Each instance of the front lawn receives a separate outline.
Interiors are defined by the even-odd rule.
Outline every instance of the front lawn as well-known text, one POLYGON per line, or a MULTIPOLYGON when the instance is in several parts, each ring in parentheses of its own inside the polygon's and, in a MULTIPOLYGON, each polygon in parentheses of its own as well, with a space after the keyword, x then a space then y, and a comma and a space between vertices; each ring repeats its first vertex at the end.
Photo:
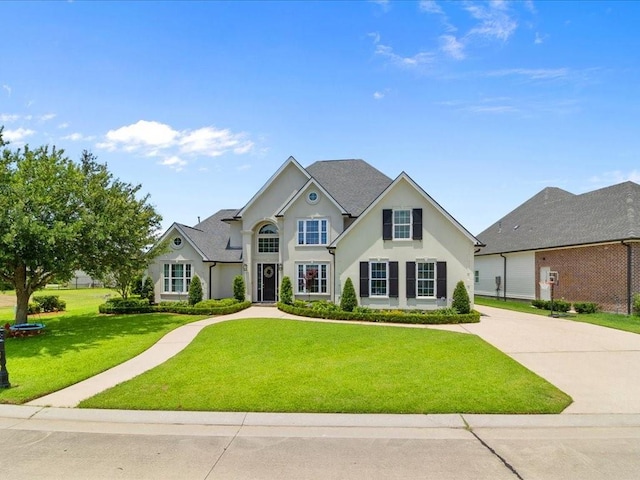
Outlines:
POLYGON ((208 327, 183 351, 162 365, 152 370, 81 403, 82 408, 102 408, 216 411, 389 413, 559 413, 572 401, 568 396, 476 336, 437 330, 292 321, 276 319, 251 319, 225 322, 208 327))
MULTIPOLYGON (((100 289, 82 289, 78 290, 46 290, 37 294, 56 294, 67 302, 67 312, 29 316, 29 322, 42 322, 46 324, 45 332, 34 337, 20 338, 7 338, 5 344, 7 363, 11 388, 0 390, 0 403, 22 403, 55 391, 83 380, 132 358, 148 348, 170 331, 183 324, 192 322, 204 317, 170 314, 149 314, 110 316, 97 314, 97 307, 111 291, 100 289)), ((0 313, 3 323, 12 320, 13 307, 5 307, 0 313)))
MULTIPOLYGON (((640 333, 640 316, 611 313, 599 312, 590 314, 572 314, 562 317, 571 320, 578 321, 635 333, 640 333)), ((475 304, 504 309, 547 316, 551 313, 547 310, 542 310, 532 307, 531 302, 507 300, 507 301, 492 298, 475 296, 475 304)))

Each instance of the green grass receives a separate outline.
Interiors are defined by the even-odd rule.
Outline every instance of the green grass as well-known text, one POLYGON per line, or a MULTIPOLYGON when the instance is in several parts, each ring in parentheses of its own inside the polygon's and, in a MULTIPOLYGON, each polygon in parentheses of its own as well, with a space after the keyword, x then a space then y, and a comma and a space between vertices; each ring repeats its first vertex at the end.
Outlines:
MULTIPOLYGON (((634 333, 640 333, 640 316, 600 312, 592 314, 571 314, 562 317, 570 320, 587 323, 634 333)), ((475 305, 481 305, 546 316, 551 313, 546 310, 540 310, 532 307, 530 302, 507 300, 497 300, 494 298, 481 297, 475 296, 475 305)))
MULTIPOLYGON (((169 314, 153 314, 106 316, 97 314, 97 306, 104 301, 105 296, 114 293, 105 289, 80 289, 76 290, 47 290, 45 294, 59 294, 61 298, 67 301, 67 311, 60 314, 29 316, 29 322, 44 322, 47 327, 42 335, 24 338, 8 338, 5 343, 7 363, 11 388, 0 390, 0 403, 22 403, 76 383, 130 359, 148 348, 170 330, 203 317, 169 314)), ((5 307, 0 310, 0 317, 3 323, 13 319, 13 307, 5 307)))
POLYGON ((142 375, 82 402, 80 407, 101 408, 219 411, 394 413, 559 413, 572 401, 568 396, 476 336, 436 330, 304 322, 273 319, 251 319, 226 322, 207 327, 185 350, 162 365, 142 375))

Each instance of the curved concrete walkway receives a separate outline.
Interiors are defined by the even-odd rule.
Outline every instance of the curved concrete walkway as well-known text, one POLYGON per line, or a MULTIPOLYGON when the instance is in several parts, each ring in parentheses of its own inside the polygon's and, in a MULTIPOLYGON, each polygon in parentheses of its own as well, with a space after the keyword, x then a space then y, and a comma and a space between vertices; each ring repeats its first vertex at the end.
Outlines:
MULTIPOLYGON (((420 325, 391 325, 401 328, 433 328, 478 335, 570 395, 574 401, 563 413, 620 414, 640 414, 640 369, 635 367, 640 364, 640 335, 572 321, 487 307, 476 307, 485 315, 479 324, 424 326, 420 325)), ((27 403, 28 406, 75 407, 81 401, 109 388, 132 378, 164 362, 184 349, 204 327, 224 321, 245 318, 285 318, 312 321, 318 320, 289 315, 272 307, 253 306, 235 314, 197 321, 181 327, 169 333, 149 349, 129 361, 79 383, 27 403)), ((388 324, 354 322, 374 327, 388 324)))

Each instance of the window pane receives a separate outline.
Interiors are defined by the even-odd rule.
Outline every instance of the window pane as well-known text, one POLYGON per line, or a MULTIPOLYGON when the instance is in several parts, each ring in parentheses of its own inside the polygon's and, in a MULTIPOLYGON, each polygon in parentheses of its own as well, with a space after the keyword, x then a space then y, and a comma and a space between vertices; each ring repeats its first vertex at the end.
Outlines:
POLYGON ((370 284, 371 290, 370 294, 373 296, 387 296, 387 262, 372 262, 370 265, 370 277, 371 279, 370 284))
POLYGON ((435 262, 424 262, 417 264, 417 297, 433 297, 435 294, 435 262))
POLYGON ((411 210, 394 210, 394 238, 401 239, 407 239, 411 237, 411 210))
POLYGON ((319 244, 319 222, 316 220, 308 220, 306 224, 306 244, 310 244, 315 245, 319 244))

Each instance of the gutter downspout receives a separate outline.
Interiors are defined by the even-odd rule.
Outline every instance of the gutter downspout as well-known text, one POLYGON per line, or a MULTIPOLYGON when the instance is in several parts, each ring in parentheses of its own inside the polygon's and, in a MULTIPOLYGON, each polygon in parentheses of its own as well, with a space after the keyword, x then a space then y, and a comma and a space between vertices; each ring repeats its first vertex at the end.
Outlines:
POLYGON ((208 289, 208 299, 212 299, 212 268, 216 266, 217 264, 217 262, 212 262, 214 263, 210 265, 209 270, 208 289))
POLYGON ((336 304, 336 289, 337 277, 335 267, 336 260, 335 257, 335 248, 328 248, 329 253, 331 254, 333 258, 332 265, 332 272, 331 272, 334 278, 332 296, 332 303, 336 304))
POLYGON ((627 247, 627 291, 626 295, 627 305, 627 315, 631 315, 632 311, 632 248, 631 244, 627 243, 622 239, 621 244, 627 247))
POLYGON ((503 259, 503 298, 506 303, 507 300, 507 257, 505 257, 501 252, 500 255, 503 259))

